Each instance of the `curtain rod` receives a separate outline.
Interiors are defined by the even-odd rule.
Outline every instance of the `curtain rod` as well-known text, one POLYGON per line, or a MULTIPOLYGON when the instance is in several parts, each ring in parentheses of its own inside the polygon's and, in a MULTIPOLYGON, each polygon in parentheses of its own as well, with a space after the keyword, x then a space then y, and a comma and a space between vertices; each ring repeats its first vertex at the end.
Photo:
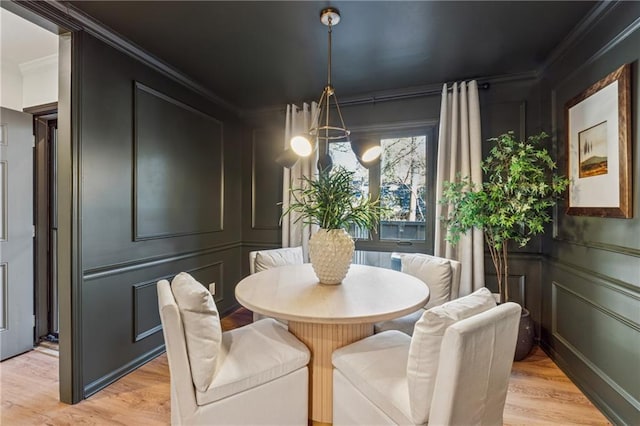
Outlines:
MULTIPOLYGON (((376 96, 365 98, 342 101, 340 101, 340 106, 349 106, 390 101, 406 99, 427 96, 438 95, 442 93, 442 89, 426 89, 418 91, 399 94, 395 94, 376 96)), ((478 83, 478 90, 486 90, 490 88, 490 83, 486 82, 484 83, 478 83)), ((448 86, 447 88, 448 92, 453 90, 453 86, 448 86)))

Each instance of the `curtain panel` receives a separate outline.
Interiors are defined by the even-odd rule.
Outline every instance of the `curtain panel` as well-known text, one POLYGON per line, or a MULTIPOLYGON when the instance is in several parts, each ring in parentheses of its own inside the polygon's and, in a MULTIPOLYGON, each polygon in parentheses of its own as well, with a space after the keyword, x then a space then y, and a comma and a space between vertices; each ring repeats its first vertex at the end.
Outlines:
MULTIPOLYGON (((299 159, 292 168, 283 168, 283 199, 282 207, 285 212, 293 199, 289 189, 300 187, 303 183, 302 178, 306 177, 314 179, 317 175, 317 162, 318 154, 317 149, 308 157, 299 159)), ((317 102, 305 103, 300 108, 293 104, 287 105, 286 110, 284 141, 284 148, 288 149, 290 139, 297 134, 307 133, 311 125, 311 120, 317 113, 317 102)), ((299 219, 299 214, 292 213, 282 218, 282 247, 302 246, 305 261, 308 261, 308 245, 311 234, 315 231, 315 226, 304 225, 299 219)))
POLYGON ((469 176, 474 184, 482 184, 482 172, 481 167, 482 155, 481 124, 477 81, 453 83, 452 90, 448 90, 447 85, 443 85, 439 131, 436 194, 436 214, 437 222, 435 232, 434 255, 460 261, 462 265, 460 296, 469 294, 485 285, 484 272, 484 243, 482 230, 474 229, 467 233, 455 247, 445 240, 447 230, 438 218, 448 216, 448 207, 439 203, 442 196, 443 182, 456 180, 458 174, 462 177, 469 176))

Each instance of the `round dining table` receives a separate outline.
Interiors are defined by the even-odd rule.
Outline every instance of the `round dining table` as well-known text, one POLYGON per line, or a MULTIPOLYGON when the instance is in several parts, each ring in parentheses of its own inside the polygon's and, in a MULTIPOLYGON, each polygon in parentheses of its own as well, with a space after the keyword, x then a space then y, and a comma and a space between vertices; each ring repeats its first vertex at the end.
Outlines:
POLYGON ((372 335, 374 323, 399 317, 416 311, 425 305, 429 298, 429 290, 426 284, 418 278, 395 270, 363 265, 351 265, 347 275, 341 284, 331 285, 321 284, 315 274, 311 264, 301 264, 276 267, 250 275, 238 283, 235 290, 235 297, 241 305, 255 312, 279 319, 287 320, 289 331, 309 347, 311 354, 309 369, 310 376, 309 413, 310 420, 315 424, 332 423, 332 401, 333 389, 332 352, 338 348, 372 335))

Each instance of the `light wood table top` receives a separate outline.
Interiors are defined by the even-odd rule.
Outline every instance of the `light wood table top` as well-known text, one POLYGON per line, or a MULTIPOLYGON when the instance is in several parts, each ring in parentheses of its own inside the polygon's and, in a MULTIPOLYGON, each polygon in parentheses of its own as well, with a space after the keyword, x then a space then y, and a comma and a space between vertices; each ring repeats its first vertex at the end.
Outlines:
POLYGON ((415 277, 393 270, 363 265, 351 265, 348 273, 342 284, 334 285, 320 284, 310 264, 282 266, 263 271, 246 277, 236 286, 235 293, 237 300, 248 309, 266 315, 291 321, 321 324, 344 324, 373 323, 399 317, 413 312, 425 305, 429 297, 429 290, 425 283, 415 277))
POLYGON ((362 265, 351 265, 348 274, 341 284, 335 285, 320 284, 310 264, 283 266, 263 271, 246 277, 236 286, 235 293, 237 300, 248 309, 268 316, 288 320, 288 330, 309 347, 311 354, 311 360, 308 366, 310 375, 309 388, 309 417, 312 425, 324 425, 332 423, 333 380, 331 361, 333 350, 372 335, 374 330, 373 323, 391 319, 411 313, 425 305, 429 298, 429 290, 426 284, 417 278, 394 270, 362 265))

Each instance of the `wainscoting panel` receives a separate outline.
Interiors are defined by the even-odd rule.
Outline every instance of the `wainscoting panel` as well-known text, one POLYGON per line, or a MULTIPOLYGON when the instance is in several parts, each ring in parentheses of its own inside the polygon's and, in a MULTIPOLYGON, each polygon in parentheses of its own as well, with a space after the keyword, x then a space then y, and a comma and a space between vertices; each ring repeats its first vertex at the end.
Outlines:
MULTIPOLYGON (((510 301, 517 302, 528 309, 534 322, 536 337, 540 337, 540 327, 542 314, 539 295, 542 277, 542 257, 536 254, 516 253, 509 252, 509 270, 508 285, 510 301)), ((497 278, 493 264, 489 255, 485 255, 485 283, 487 288, 494 292, 498 292, 497 278)))
MULTIPOLYGON (((133 291, 134 305, 133 314, 134 321, 133 332, 133 341, 136 342, 145 338, 157 332, 161 331, 162 327, 158 310, 157 289, 157 282, 164 279, 171 281, 176 274, 171 274, 146 282, 132 285, 133 291)), ((189 273, 207 289, 211 283, 215 283, 216 289, 214 299, 216 304, 220 304, 224 299, 223 261, 217 261, 212 263, 182 271, 189 273)))
POLYGON ((613 385, 617 386, 622 390, 627 390, 629 395, 640 396, 640 382, 637 375, 638 371, 633 374, 626 368, 622 369, 620 365, 631 366, 637 362, 637 355, 640 351, 639 325, 625 321, 613 312, 604 308, 597 303, 569 290, 560 283, 554 282, 552 303, 554 307, 552 319, 553 327, 553 336, 560 341, 568 349, 584 361, 588 360, 588 364, 599 375, 613 385), (601 347, 604 341, 608 344, 606 348, 601 347))
POLYGON ((241 250, 239 246, 233 248, 222 248, 218 251, 210 249, 177 258, 169 263, 155 259, 146 265, 136 264, 135 268, 115 268, 113 272, 107 271, 86 275, 82 294, 84 306, 92 306, 92 310, 83 310, 84 350, 83 380, 85 384, 85 396, 90 395, 128 372, 127 368, 136 368, 142 360, 137 359, 142 354, 153 358, 164 346, 158 309, 156 282, 161 279, 171 280, 180 271, 188 272, 206 287, 212 282, 216 283, 216 303, 221 313, 235 305, 235 299, 226 295, 233 294, 234 286, 240 280, 238 261, 241 250))
MULTIPOLYGON (((510 273, 507 280, 508 284, 509 301, 515 302, 525 307, 527 302, 526 293, 526 275, 515 275, 510 273)), ((493 293, 498 293, 498 284, 497 275, 494 273, 485 274, 485 281, 487 288, 491 289, 493 293)))
POLYGON ((134 201, 134 240, 151 239, 218 231, 222 230, 224 198, 223 183, 223 124, 214 118, 155 90, 136 82, 134 93, 134 201))
POLYGON ((580 377, 578 385, 612 417, 621 424, 626 423, 640 412, 640 371, 638 367, 640 352, 640 292, 609 278, 563 262, 555 261, 550 263, 550 301, 545 310, 550 312, 549 334, 545 334, 543 345, 571 377, 580 377))
POLYGON ((157 282, 163 279, 171 280, 172 276, 160 277, 156 280, 150 281, 143 283, 132 285, 133 293, 133 341, 137 342, 154 334, 162 329, 159 313, 157 306, 157 282))

